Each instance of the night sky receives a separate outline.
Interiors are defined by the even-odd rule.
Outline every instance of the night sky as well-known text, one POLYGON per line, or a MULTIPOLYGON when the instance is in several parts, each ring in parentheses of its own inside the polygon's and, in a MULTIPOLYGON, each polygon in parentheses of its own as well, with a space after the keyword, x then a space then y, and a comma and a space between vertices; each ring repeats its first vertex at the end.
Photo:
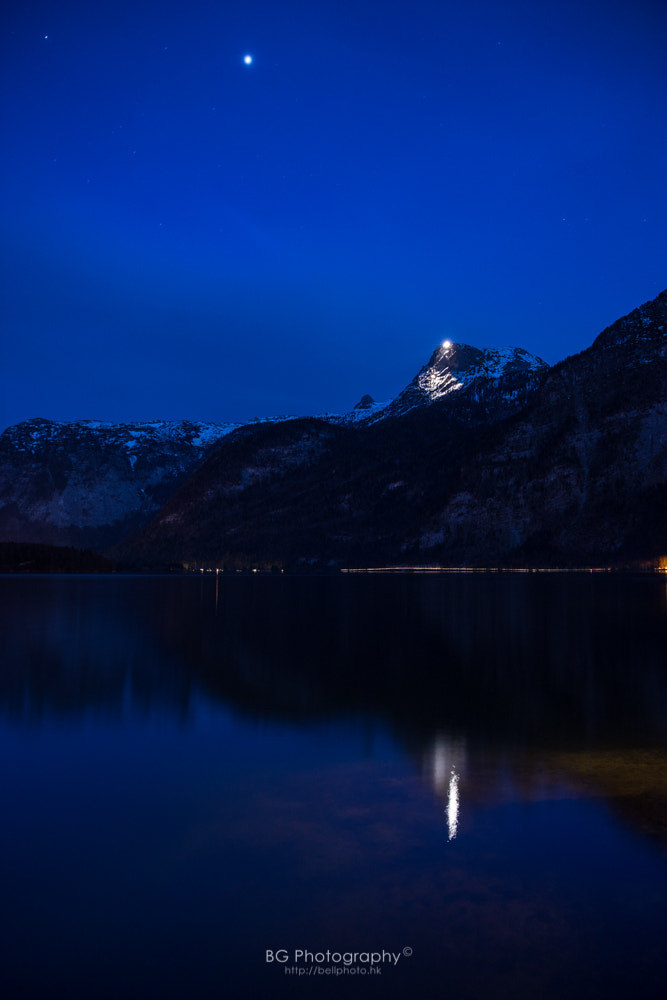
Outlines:
POLYGON ((602 329, 667 286, 667 5, 661 0, 306 0, 30 2, 8 3, 1 24, 2 108, 2 339, 0 347, 0 428, 37 415, 51 418, 248 420, 254 416, 346 411, 366 392, 381 400, 398 394, 444 338, 476 345, 521 345, 551 363, 588 346, 602 329))

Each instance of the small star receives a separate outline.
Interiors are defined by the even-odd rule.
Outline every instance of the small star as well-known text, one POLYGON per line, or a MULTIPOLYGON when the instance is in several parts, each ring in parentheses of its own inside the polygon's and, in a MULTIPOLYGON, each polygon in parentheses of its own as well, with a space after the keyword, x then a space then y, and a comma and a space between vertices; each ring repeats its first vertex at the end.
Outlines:
POLYGON ((243 61, 245 65, 251 65, 253 61, 253 57, 248 54, 243 57, 243 61))

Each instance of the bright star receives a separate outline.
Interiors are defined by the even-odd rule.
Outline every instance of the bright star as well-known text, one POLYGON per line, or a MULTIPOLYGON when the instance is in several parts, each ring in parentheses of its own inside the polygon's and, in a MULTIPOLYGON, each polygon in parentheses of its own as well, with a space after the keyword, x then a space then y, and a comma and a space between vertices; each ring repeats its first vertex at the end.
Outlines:
POLYGON ((253 61, 253 57, 249 54, 244 56, 243 60, 246 65, 251 65, 253 61))

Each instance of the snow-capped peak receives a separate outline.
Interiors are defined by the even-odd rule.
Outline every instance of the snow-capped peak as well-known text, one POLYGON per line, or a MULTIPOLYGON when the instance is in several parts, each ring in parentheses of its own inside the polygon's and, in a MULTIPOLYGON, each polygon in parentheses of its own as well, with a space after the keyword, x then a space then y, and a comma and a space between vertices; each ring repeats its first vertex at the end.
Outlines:
POLYGON ((479 349, 447 340, 436 349, 429 362, 417 376, 417 386, 432 401, 451 392, 464 388, 477 379, 496 380, 515 374, 528 374, 546 369, 547 365, 539 358, 520 348, 506 347, 479 349))
POLYGON ((428 405, 447 396, 464 392, 478 398, 481 393, 497 392, 506 402, 531 390, 548 366, 543 360, 520 348, 508 347, 480 349, 446 339, 436 348, 428 362, 393 402, 353 416, 369 423, 390 416, 395 416, 419 406, 428 405))

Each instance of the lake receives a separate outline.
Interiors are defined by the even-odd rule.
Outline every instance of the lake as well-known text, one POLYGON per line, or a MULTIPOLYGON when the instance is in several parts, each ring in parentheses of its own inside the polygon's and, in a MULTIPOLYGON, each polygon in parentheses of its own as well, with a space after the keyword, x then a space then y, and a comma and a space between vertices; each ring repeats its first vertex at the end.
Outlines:
POLYGON ((48 1000, 351 997, 542 1000, 662 997, 667 969, 667 583, 663 576, 477 575, 466 576, 238 577, 0 577, 0 795, 1 932, 0 997, 48 1000))

